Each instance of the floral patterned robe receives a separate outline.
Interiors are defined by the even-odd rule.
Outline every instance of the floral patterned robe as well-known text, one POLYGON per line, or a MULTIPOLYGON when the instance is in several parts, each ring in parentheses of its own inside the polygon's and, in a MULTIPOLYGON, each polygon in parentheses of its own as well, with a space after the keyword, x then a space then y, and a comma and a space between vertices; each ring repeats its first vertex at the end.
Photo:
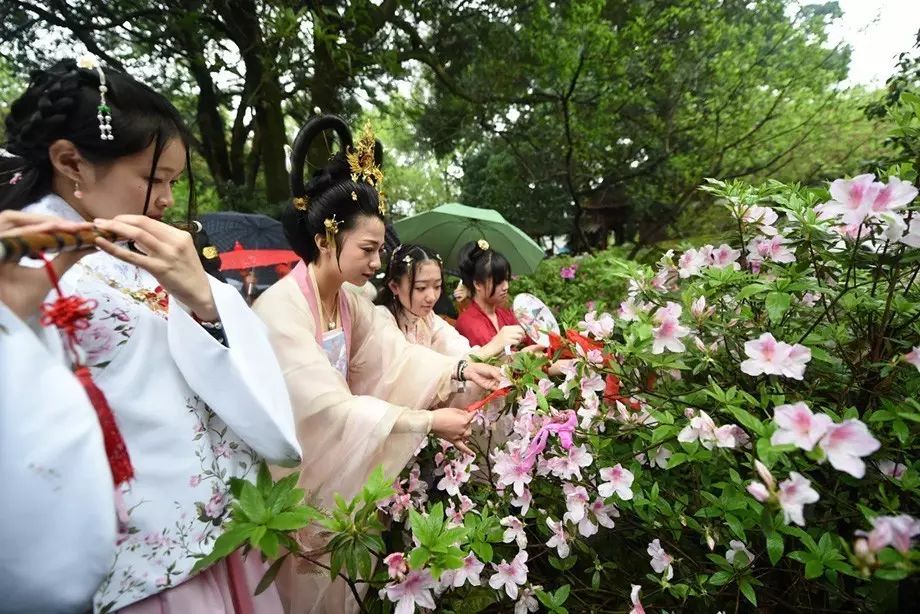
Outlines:
MULTIPOLYGON (((89 328, 79 331, 78 340, 98 386, 105 393, 128 448, 136 478, 120 490, 127 516, 120 526, 114 562, 95 595, 94 605, 96 612, 117 610, 186 581, 198 555, 208 553, 219 535, 231 496, 227 482, 230 477, 254 477, 260 457, 288 467, 300 461, 300 450, 293 427, 290 404, 279 367, 260 322, 232 287, 208 278, 228 343, 225 347, 194 320, 188 308, 176 300, 169 300, 150 273, 101 252, 86 256, 60 279, 63 290, 97 302, 89 328)), ((80 221, 80 216, 63 199, 51 194, 24 210, 80 221)))

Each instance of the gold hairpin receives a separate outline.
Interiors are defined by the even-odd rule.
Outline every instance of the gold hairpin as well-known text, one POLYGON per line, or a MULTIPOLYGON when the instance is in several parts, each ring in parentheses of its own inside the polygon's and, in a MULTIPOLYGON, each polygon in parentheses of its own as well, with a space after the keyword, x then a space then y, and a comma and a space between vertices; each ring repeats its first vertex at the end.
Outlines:
POLYGON ((486 251, 490 249, 490 245, 485 239, 481 239, 477 241, 478 248, 479 247, 482 251, 486 251))
POLYGON ((356 192, 352 190, 351 195, 353 201, 358 201, 358 196, 356 192))
POLYGON ((366 123, 355 147, 348 150, 346 156, 351 172, 351 177, 354 182, 363 181, 374 187, 378 193, 379 203, 378 209, 382 216, 386 214, 386 202, 382 187, 384 176, 375 159, 375 150, 376 140, 370 124, 366 123))
POLYGON ((309 198, 305 197, 297 197, 293 198, 292 203, 295 208, 302 211, 307 211, 309 204, 309 198))
POLYGON ((338 233, 341 222, 337 220, 335 214, 330 218, 326 218, 324 221, 327 242, 330 247, 335 244, 335 235, 338 233))

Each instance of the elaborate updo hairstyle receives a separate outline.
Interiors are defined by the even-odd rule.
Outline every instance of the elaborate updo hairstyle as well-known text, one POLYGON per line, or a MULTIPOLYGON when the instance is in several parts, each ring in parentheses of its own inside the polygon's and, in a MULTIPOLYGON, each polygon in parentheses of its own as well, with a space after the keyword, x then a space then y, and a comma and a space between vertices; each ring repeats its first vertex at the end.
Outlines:
MULTIPOLYGON (((83 157, 95 164, 113 163, 120 158, 141 152, 151 145, 155 145, 150 177, 154 176, 162 150, 171 139, 179 138, 186 147, 186 170, 189 180, 189 214, 194 210, 194 186, 189 157, 190 134, 176 108, 163 96, 128 75, 109 68, 104 68, 107 104, 111 114, 112 140, 101 139, 99 114, 100 96, 100 78, 97 70, 80 68, 72 58, 59 61, 47 70, 33 71, 28 89, 12 104, 5 121, 6 141, 2 146, 11 156, 0 156, 0 210, 22 208, 51 192, 53 171, 49 155, 49 146, 61 138, 71 141, 83 157)), ((148 183, 144 213, 149 205, 152 185, 148 183)))
POLYGON ((404 308, 398 297, 390 288, 390 281, 395 282, 398 286, 404 278, 409 280, 410 298, 414 286, 417 272, 421 265, 432 262, 438 265, 441 271, 443 287, 443 266, 440 256, 434 251, 422 246, 409 244, 398 246, 390 256, 387 271, 383 286, 377 295, 376 304, 386 306, 395 316, 404 308))
MULTIPOLYGON (((378 188, 355 174, 346 156, 353 148, 352 135, 345 121, 333 114, 310 118, 297 135, 292 148, 292 168, 290 178, 292 202, 285 207, 281 219, 285 235, 293 250, 306 262, 316 262, 321 254, 315 240, 315 235, 326 235, 326 220, 335 220, 338 232, 334 236, 337 249, 336 258, 341 254, 341 234, 354 228, 362 215, 384 220, 378 188), (326 130, 332 130, 338 138, 341 149, 332 156, 324 167, 316 171, 308 183, 304 184, 304 173, 307 155, 313 141, 326 130)), ((381 143, 374 141, 373 161, 378 167, 382 165, 383 153, 381 143)))
POLYGON ((467 243, 460 250, 458 254, 458 266, 461 280, 472 296, 476 295, 475 282, 485 283, 490 280, 493 284, 491 294, 495 292, 496 288, 503 282, 511 279, 511 267, 507 259, 499 252, 492 250, 484 240, 480 240, 467 243))

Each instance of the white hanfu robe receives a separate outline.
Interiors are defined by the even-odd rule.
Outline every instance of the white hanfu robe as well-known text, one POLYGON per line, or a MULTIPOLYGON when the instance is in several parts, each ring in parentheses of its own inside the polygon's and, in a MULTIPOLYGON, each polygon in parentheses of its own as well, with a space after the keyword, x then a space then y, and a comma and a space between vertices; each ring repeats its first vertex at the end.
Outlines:
MULTIPOLYGON (((399 328, 376 312, 372 303, 359 291, 343 288, 339 293, 338 310, 347 359, 341 369, 338 331, 323 332, 316 288, 312 267, 300 262, 291 273, 264 292, 254 305, 255 312, 265 321, 288 386, 304 457, 299 485, 306 490, 309 501, 324 508, 332 505, 335 492, 348 499, 356 495, 374 468, 381 464, 386 474, 394 477, 407 465, 431 429, 431 406, 449 406, 454 389, 451 379, 458 360, 407 342, 399 328)), ((357 605, 343 581, 330 582, 321 569, 308 570, 287 561, 278 576, 278 585, 288 613, 339 614, 357 611, 357 605)), ((308 548, 320 546, 309 531, 300 537, 308 548)))
POLYGON ((57 337, 47 336, 47 347, 29 327, 0 302, 0 481, 3 491, 0 545, 0 613, 86 612, 92 605, 92 596, 109 571, 115 555, 116 521, 113 482, 96 413, 80 384, 65 363, 57 337))
MULTIPOLYGON (((204 573, 189 581, 196 554, 207 554, 220 534, 230 499, 229 477, 255 478, 261 457, 274 464, 297 465, 301 458, 284 381, 262 325, 234 288, 208 277, 227 342, 226 347, 207 332, 180 301, 168 298, 150 273, 99 251, 87 256, 65 273, 60 281, 65 294, 77 294, 96 303, 88 328, 78 331, 78 341, 98 387, 105 393, 129 452, 136 477, 120 490, 127 516, 119 532, 115 560, 94 598, 95 611, 112 611, 153 598, 165 598, 173 610, 181 606, 167 597, 173 586, 188 604, 198 582, 211 597, 201 601, 209 612, 234 611, 220 584, 241 574, 204 573)), ((49 195, 24 210, 79 221, 81 216, 57 195, 49 195)), ((238 600, 239 582, 230 593, 238 600)), ((261 565, 254 555, 246 560, 261 565)))

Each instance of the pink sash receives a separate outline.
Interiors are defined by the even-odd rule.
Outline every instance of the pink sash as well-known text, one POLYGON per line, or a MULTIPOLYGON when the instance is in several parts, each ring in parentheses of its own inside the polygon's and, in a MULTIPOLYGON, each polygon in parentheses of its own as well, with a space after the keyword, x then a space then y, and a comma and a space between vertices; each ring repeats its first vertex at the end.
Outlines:
MULTIPOLYGON (((304 261, 300 261, 290 273, 296 281, 310 308, 315 322, 315 334, 317 343, 322 348, 325 325, 320 318, 319 304, 317 296, 318 292, 312 270, 304 261)), ((351 334, 351 326, 350 309, 344 290, 340 289, 338 295, 339 307, 339 314, 345 336, 346 346, 346 355, 350 364, 351 334)))

